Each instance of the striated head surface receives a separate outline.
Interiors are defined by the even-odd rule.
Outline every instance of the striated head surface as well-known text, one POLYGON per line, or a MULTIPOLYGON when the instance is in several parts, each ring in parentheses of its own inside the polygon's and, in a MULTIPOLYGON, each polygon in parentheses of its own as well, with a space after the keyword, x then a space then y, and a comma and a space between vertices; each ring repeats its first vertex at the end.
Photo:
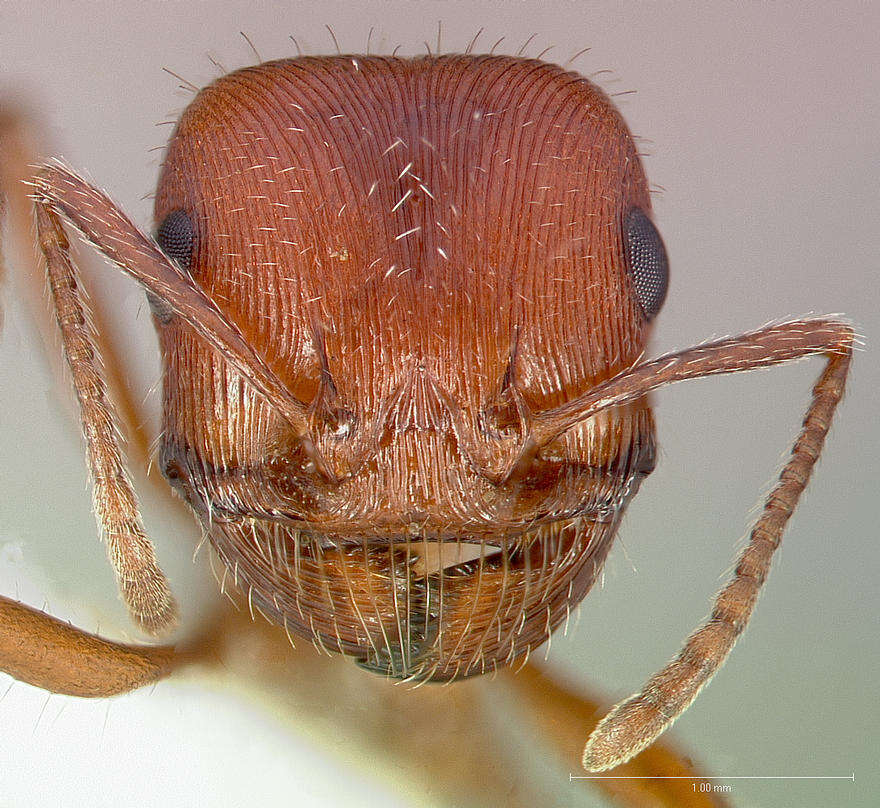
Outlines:
POLYGON ((401 677, 446 679, 491 670, 537 647, 585 595, 601 569, 625 505, 653 464, 653 424, 646 400, 603 412, 554 439, 525 464, 515 464, 529 436, 529 415, 558 406, 632 365, 644 349, 651 311, 628 270, 626 241, 633 210, 651 213, 645 177, 627 126, 604 94, 581 76, 532 60, 487 55, 414 58, 341 56, 275 61, 229 74, 202 91, 184 113, 168 148, 154 213, 184 265, 309 413, 307 434, 293 428, 236 372, 175 317, 157 317, 165 364, 163 467, 202 519, 214 546, 254 605, 284 626, 375 670, 401 677))

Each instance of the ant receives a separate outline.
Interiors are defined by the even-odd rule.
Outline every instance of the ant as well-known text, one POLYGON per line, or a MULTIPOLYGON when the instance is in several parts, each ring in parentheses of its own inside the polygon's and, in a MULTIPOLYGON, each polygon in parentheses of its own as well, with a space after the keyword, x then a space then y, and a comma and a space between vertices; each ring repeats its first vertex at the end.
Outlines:
MULTIPOLYGON (((564 621, 597 580, 628 502, 654 468, 655 440, 649 393, 662 385, 709 375, 742 371, 819 355, 827 358, 790 457, 709 620, 688 638, 679 656, 598 724, 584 750, 583 767, 596 772, 624 763, 651 744, 689 705, 726 658, 750 617, 784 528, 810 476, 846 381, 854 337, 851 325, 832 317, 791 320, 645 362, 645 343, 668 290, 668 259, 653 219, 645 175, 627 126, 604 93, 582 77, 529 58, 463 55, 407 59, 371 56, 304 57, 269 62, 229 74, 198 93, 170 140, 157 193, 155 239, 141 232, 105 194, 60 162, 43 165, 33 183, 37 227, 65 352, 80 403, 98 519, 125 604, 143 631, 158 636, 175 626, 177 606, 142 525, 122 455, 90 320, 70 255, 65 222, 146 289, 160 341, 164 378, 160 469, 195 513, 248 605, 288 632, 383 676, 416 682, 461 680, 524 662, 564 621)), ((110 696, 159 679, 175 669, 182 655, 170 648, 121 646, 88 635, 6 600, 2 669, 55 692, 110 696)))

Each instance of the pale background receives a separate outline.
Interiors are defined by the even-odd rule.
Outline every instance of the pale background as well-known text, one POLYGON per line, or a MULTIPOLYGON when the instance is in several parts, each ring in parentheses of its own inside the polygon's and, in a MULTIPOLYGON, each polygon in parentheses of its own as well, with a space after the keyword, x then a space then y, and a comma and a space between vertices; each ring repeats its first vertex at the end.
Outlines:
MULTIPOLYGON (((73 2, 50 4, 3 0, 0 4, 0 104, 19 103, 32 113, 44 155, 59 154, 105 187, 135 220, 150 226, 150 193, 168 126, 189 99, 163 66, 200 85, 217 75, 207 53, 232 70, 256 59, 238 32, 248 33, 264 59, 293 55, 292 33, 309 54, 334 50, 324 23, 332 25, 343 51, 363 51, 371 25, 374 51, 422 52, 442 19, 444 50, 462 50, 481 26, 480 52, 504 35, 499 52, 514 52, 534 32, 528 56, 555 45, 546 58, 563 63, 582 48, 591 47, 572 67, 596 78, 608 92, 639 91, 616 99, 635 134, 645 136, 649 179, 666 190, 655 197, 656 218, 672 259, 672 288, 655 330, 652 354, 759 326, 774 318, 811 313, 846 312, 867 338, 824 456, 786 536, 752 625, 715 681, 675 727, 676 737, 719 775, 856 775, 849 781, 733 781, 736 804, 778 806, 873 805, 877 797, 878 553, 878 404, 880 153, 880 5, 869 3, 708 4, 607 2, 445 3, 73 2)), ((656 395, 661 465, 631 506, 602 587, 589 596, 567 638, 555 637, 549 664, 576 681, 593 682, 614 698, 627 695, 671 656, 705 612, 745 533, 750 513, 774 477, 806 405, 819 361, 737 377, 689 383, 656 395)), ((63 699, 20 685, 0 675, 0 806, 87 806, 403 804, 380 784, 344 770, 282 720, 264 713, 247 699, 194 682, 170 683, 108 703, 63 699)), ((8 281, 1 294, 5 320, 0 350, 0 588, 90 629, 122 637, 128 629, 90 513, 84 466, 66 389, 55 386, 31 326, 8 281)), ((155 348, 142 293, 107 268, 98 268, 132 364, 132 385, 142 398, 157 379, 155 348)), ((188 564, 197 530, 168 524, 151 501, 146 519, 179 597, 191 612, 214 593, 206 562, 188 564)))

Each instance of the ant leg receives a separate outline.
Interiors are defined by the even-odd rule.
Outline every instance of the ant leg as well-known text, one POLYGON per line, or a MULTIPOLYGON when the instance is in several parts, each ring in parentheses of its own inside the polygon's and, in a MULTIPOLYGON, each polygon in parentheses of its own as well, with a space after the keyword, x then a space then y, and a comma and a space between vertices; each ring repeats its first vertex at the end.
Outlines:
POLYGON ((4 281, 7 250, 5 238, 25 224, 22 205, 18 204, 18 197, 23 196, 19 191, 23 177, 20 168, 25 163, 26 145, 25 127, 20 113, 16 110, 0 105, 0 281, 4 281))
POLYGON ((40 611, 0 596, 0 670, 19 680, 55 693, 84 697, 106 697, 130 691, 164 678, 175 668, 183 657, 167 646, 134 646, 111 642, 75 628, 40 611))

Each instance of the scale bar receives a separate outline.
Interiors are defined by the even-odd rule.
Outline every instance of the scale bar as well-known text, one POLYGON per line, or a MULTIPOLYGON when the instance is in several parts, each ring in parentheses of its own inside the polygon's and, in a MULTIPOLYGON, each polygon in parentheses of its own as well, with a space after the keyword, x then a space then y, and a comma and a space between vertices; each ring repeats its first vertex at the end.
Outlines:
POLYGON ((762 775, 726 776, 722 775, 702 776, 621 776, 593 775, 576 775, 570 774, 570 781, 582 779, 619 779, 648 780, 663 779, 702 780, 706 781, 711 780, 846 780, 855 781, 855 776, 854 772, 850 775, 762 775))

